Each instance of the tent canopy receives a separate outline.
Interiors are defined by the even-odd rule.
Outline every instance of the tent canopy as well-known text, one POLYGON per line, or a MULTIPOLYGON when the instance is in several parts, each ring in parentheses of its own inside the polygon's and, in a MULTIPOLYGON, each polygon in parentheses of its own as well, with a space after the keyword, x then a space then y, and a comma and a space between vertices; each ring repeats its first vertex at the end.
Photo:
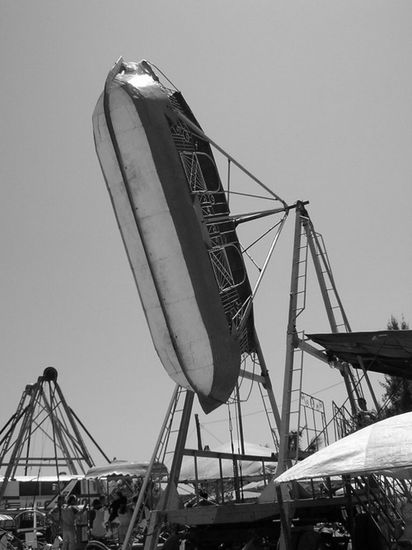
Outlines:
MULTIPOLYGON (((141 477, 145 476, 149 466, 149 462, 119 461, 117 461, 104 466, 91 468, 86 474, 86 478, 103 478, 113 476, 122 476, 141 477)), ((152 470, 152 475, 156 476, 163 475, 167 475, 167 469, 163 464, 155 463, 152 470)))
POLYGON ((364 366, 366 370, 412 379, 412 330, 384 330, 386 331, 368 332, 332 333, 307 335, 309 339, 324 347, 327 354, 340 360, 352 364, 356 369, 364 366))
POLYGON ((330 476, 380 473, 405 478, 412 478, 412 412, 391 417, 376 423, 372 424, 337 441, 315 453, 297 464, 276 478, 275 482, 280 483, 294 480, 307 479, 330 476))

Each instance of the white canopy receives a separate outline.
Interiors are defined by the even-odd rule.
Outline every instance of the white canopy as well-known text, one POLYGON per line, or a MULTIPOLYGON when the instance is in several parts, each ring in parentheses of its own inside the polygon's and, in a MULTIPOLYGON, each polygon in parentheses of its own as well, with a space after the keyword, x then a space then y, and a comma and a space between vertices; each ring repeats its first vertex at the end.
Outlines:
MULTIPOLYGON (((145 476, 149 466, 149 462, 145 462, 123 461, 119 460, 100 467, 94 467, 88 470, 86 474, 86 478, 100 478, 114 476, 122 476, 141 477, 145 476)), ((153 467, 152 474, 156 476, 159 475, 167 475, 167 470, 165 466, 156 462, 153 467)))
POLYGON ((366 427, 322 449, 294 466, 276 478, 275 483, 282 483, 287 481, 337 475, 354 474, 383 473, 397 477, 412 478, 412 411, 382 420, 366 427))

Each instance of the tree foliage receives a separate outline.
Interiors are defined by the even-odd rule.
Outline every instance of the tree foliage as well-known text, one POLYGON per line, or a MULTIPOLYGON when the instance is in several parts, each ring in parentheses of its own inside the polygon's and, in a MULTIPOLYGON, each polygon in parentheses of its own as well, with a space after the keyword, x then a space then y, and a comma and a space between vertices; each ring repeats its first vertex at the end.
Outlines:
MULTIPOLYGON (((392 416, 394 415, 412 411, 412 381, 405 378, 394 376, 385 375, 385 382, 381 383, 384 388, 383 401, 383 406, 386 416, 392 416)), ((404 319, 400 322, 392 315, 387 324, 387 330, 409 330, 409 325, 404 319)))

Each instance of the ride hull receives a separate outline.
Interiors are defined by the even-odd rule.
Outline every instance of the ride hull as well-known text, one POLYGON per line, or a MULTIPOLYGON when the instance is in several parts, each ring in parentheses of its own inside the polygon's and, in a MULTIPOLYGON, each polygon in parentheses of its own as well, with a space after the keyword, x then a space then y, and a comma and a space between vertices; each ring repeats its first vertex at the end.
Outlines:
POLYGON ((227 401, 236 383, 240 367, 240 348, 236 336, 229 327, 221 301, 196 204, 191 196, 182 163, 171 136, 170 126, 176 116, 165 91, 149 74, 140 68, 130 73, 126 72, 107 82, 105 91, 99 99, 93 117, 94 134, 96 149, 156 350, 164 367, 173 380, 180 385, 196 392, 203 409, 208 413, 227 401))

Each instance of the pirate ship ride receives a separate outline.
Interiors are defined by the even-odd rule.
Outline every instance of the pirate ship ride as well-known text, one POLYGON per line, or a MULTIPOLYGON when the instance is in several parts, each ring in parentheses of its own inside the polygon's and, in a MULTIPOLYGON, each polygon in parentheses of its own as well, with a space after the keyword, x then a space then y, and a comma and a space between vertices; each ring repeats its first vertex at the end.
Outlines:
MULTIPOLYGON (((336 286, 323 238, 315 229, 304 201, 288 204, 205 134, 183 97, 159 70, 145 61, 127 64, 121 57, 110 72, 93 115, 94 139, 98 156, 155 347, 165 371, 177 383, 150 462, 169 463, 169 479, 158 507, 151 512, 144 549, 155 548, 163 523, 188 526, 197 545, 212 548, 226 538, 234 544, 245 544, 252 529, 262 544, 277 545, 281 519, 285 520, 285 508, 268 483, 276 465, 276 475, 329 440, 330 430, 322 401, 302 391, 303 355, 308 355, 336 369, 346 388, 346 401, 332 410, 337 438, 357 428, 365 396, 378 411, 379 405, 367 372, 390 363, 379 345, 365 350, 365 337, 352 332, 336 286), (295 212, 292 266, 281 412, 278 408, 271 379, 255 327, 253 308, 259 288, 289 213, 295 212), (215 451, 202 444, 200 425, 195 414, 198 442, 197 449, 187 445, 195 394, 205 414, 227 407, 231 446, 227 452, 215 451), (245 381, 249 382, 247 394, 258 388, 273 447, 267 453, 248 455, 245 434, 245 381), (331 334, 306 336, 297 323, 306 306, 308 264, 311 257, 331 334), (269 220, 269 227, 252 244, 260 243, 263 236, 271 235, 253 283, 245 260, 251 259, 250 248, 237 236, 242 225, 269 220), (259 498, 247 503, 244 470, 246 461, 258 463, 260 480, 265 488, 259 498), (184 481, 193 485, 196 505, 201 503, 206 489, 214 494, 212 505, 181 508, 178 491, 184 481), (235 215, 232 204, 241 197, 250 202, 259 197, 267 206, 235 215), (224 186, 218 167, 226 166, 227 180, 224 186), (225 475, 227 463, 232 465, 231 485, 225 475), (213 460, 217 466, 214 475, 204 463, 213 460), (235 417, 237 437, 234 445, 233 421, 235 417), (232 176, 235 168, 240 176, 232 176)), ((347 495, 321 501, 293 496, 293 507, 313 524, 319 518, 339 519, 351 495, 347 495)), ((146 484, 141 489, 123 549, 127 547, 144 508, 146 484)), ((396 537, 382 514, 369 514, 390 545, 396 537)), ((391 351, 407 370, 411 365, 411 353, 396 345, 391 351)), ((384 489, 371 497, 381 510, 392 506, 384 489)), ((283 545, 293 548, 289 521, 284 521, 283 545)), ((370 494, 358 504, 368 511, 370 494)))

